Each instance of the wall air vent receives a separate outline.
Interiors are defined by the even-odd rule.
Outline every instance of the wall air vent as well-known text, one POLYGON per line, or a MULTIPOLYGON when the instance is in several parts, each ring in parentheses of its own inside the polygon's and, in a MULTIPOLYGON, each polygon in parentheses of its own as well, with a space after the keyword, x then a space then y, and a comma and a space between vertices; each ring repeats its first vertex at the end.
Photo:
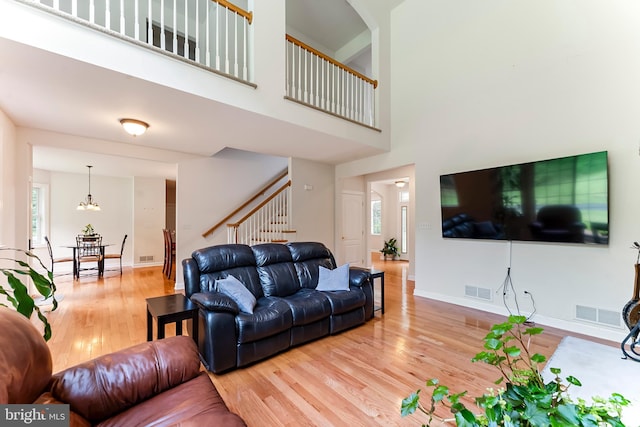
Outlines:
POLYGON ((620 312, 585 306, 577 305, 575 315, 576 319, 597 323, 609 326, 620 327, 621 325, 621 314, 620 312))
POLYGON ((465 296, 484 300, 488 301, 492 301, 492 294, 491 289, 473 286, 467 285, 465 287, 465 296))
POLYGON ((153 255, 150 255, 146 256, 140 256, 139 258, 139 262, 153 262, 154 258, 154 256, 153 255))

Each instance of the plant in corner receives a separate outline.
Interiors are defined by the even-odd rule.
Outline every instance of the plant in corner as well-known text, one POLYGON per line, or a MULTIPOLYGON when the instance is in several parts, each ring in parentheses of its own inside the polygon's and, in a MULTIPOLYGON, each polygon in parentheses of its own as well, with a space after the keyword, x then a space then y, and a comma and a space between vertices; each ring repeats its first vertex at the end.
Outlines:
MULTIPOLYGON (((46 317, 35 303, 33 297, 29 294, 28 287, 22 279, 30 278, 39 294, 46 299, 50 298, 53 305, 52 312, 57 308, 57 301, 55 297, 56 288, 53 279, 53 273, 48 270, 37 256, 31 252, 19 249, 0 248, 0 270, 6 278, 6 283, 0 281, 0 295, 4 295, 6 301, 12 305, 16 310, 30 320, 34 310, 44 326, 43 338, 47 341, 51 338, 51 327, 46 317), (16 258, 17 254, 21 254, 36 261, 47 273, 44 275, 35 270, 25 261, 16 258), (11 253, 11 256, 2 256, 8 252, 11 253)), ((8 307, 8 305, 0 301, 0 306, 8 307)))
POLYGON ((396 238, 392 238, 384 242, 384 246, 380 251, 385 257, 389 256, 393 259, 394 258, 399 257, 399 253, 398 249, 396 245, 397 241, 396 238))
POLYGON ((614 393, 607 399, 593 396, 591 405, 582 399, 572 400, 567 393, 570 386, 581 386, 580 381, 572 376, 566 377, 566 384, 560 376, 561 370, 556 368, 550 368, 550 372, 555 375, 555 379, 545 384, 538 367, 547 358, 537 353, 531 355, 525 342, 532 336, 542 333, 543 329, 538 327, 526 327, 526 317, 511 315, 506 322, 494 325, 484 339, 484 350, 476 354, 471 362, 483 362, 496 367, 500 372, 501 376, 495 383, 502 386, 497 390, 490 388, 481 396, 475 398, 475 402, 482 413, 476 414, 461 401, 467 392, 451 393, 447 386, 439 384, 437 379, 428 380, 425 385, 434 388, 428 406, 420 403, 420 389, 403 400, 401 410, 402 417, 411 414, 418 410, 427 415, 428 419, 426 426, 430 426, 434 419, 441 421, 455 421, 456 425, 468 427, 481 426, 528 427, 570 427, 577 426, 592 427, 606 425, 617 427, 624 427, 621 417, 622 408, 630 402, 620 394, 614 393), (436 409, 441 406, 448 408, 454 416, 454 420, 445 420, 435 415, 436 409))

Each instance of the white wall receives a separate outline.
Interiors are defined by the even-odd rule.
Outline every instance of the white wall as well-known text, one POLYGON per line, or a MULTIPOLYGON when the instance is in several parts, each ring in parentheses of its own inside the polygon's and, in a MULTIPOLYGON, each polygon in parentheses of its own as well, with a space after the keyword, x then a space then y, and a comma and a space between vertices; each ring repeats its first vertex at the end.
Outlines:
POLYGON ((182 288, 184 284, 181 263, 183 259, 190 257, 192 252, 197 249, 227 242, 227 227, 223 226, 208 237, 203 239, 202 234, 233 211, 287 168, 287 159, 279 157, 269 156, 234 150, 213 157, 187 161, 178 163, 177 193, 176 200, 177 209, 176 224, 176 288, 182 288))
POLYGON ((159 178, 151 178, 133 177, 133 207, 132 211, 133 221, 133 236, 129 235, 128 239, 133 243, 133 263, 137 266, 162 265, 164 260, 164 241, 162 231, 165 227, 166 217, 165 203, 166 199, 166 180, 159 178))
POLYGON ((293 227, 296 231, 296 241, 309 241, 322 242, 334 252, 335 248, 334 235, 334 202, 335 198, 334 181, 334 166, 300 159, 291 158, 290 163, 290 177, 292 181, 292 203, 293 227))
POLYGON ((624 336, 624 328, 610 328, 575 320, 575 304, 619 312, 632 294, 635 253, 628 248, 640 233, 637 215, 640 205, 634 185, 640 178, 638 143, 640 136, 640 51, 635 43, 640 37, 638 22, 640 3, 624 0, 605 2, 594 0, 509 2, 504 0, 470 1, 437 1, 407 0, 393 13, 392 62, 393 66, 392 139, 415 150, 417 207, 416 258, 416 294, 504 313, 501 297, 488 304, 464 297, 464 287, 469 284, 497 290, 502 285, 509 261, 509 244, 505 242, 443 240, 440 233, 439 174, 603 150, 609 150, 610 172, 610 246, 603 248, 556 244, 512 243, 512 278, 525 312, 532 312, 532 303, 522 294, 526 290, 534 296, 538 312, 533 319, 539 322, 617 340, 624 336), (420 55, 406 46, 420 46, 420 55))
MULTIPOLYGON (((95 231, 103 236, 103 243, 114 245, 107 248, 107 252, 119 252, 124 234, 129 234, 129 239, 126 245, 123 260, 123 265, 132 265, 133 206, 133 178, 122 178, 101 176, 93 171, 91 175, 91 191, 94 201, 99 203, 102 211, 79 211, 75 209, 80 201, 85 200, 88 190, 88 174, 76 174, 57 172, 49 172, 50 186, 50 224, 49 235, 55 256, 71 256, 71 249, 66 249, 61 246, 75 245, 75 238, 87 224, 91 223, 95 231)), ((62 264, 59 271, 63 271, 66 266, 62 264)))

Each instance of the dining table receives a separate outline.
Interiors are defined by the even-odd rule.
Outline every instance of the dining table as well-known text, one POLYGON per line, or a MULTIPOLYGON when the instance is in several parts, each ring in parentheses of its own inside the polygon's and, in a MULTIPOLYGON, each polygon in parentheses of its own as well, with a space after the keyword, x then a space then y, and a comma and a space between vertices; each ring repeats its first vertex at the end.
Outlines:
MULTIPOLYGON (((79 265, 78 258, 78 249, 79 249, 77 245, 63 245, 60 247, 65 248, 72 249, 73 267, 73 275, 74 279, 79 279, 80 275, 79 265)), ((114 245, 109 243, 105 244, 101 243, 102 244, 96 244, 96 246, 99 246, 102 259, 102 261, 98 263, 98 270, 99 276, 102 276, 104 272, 104 264, 105 248, 114 245)))

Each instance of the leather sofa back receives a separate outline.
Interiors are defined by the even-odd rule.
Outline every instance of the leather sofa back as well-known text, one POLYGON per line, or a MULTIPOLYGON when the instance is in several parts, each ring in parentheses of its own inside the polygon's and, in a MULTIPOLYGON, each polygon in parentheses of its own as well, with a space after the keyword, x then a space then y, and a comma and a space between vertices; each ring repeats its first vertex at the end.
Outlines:
POLYGON ((296 242, 287 244, 301 287, 314 289, 318 285, 319 265, 329 269, 333 269, 337 266, 335 260, 330 250, 320 243, 310 242, 296 242))
POLYGON ((49 382, 52 372, 52 361, 49 349, 45 341, 30 321, 16 311, 0 306, 1 313, 0 318, 0 376, 0 404, 33 403, 43 391, 49 382))
POLYGON ((267 243, 253 246, 252 250, 255 256, 257 270, 264 295, 268 297, 272 296, 285 297, 296 293, 300 288, 300 284, 294 267, 292 258, 287 246, 281 244, 271 243, 267 243))
POLYGON ((262 288, 256 267, 256 260, 253 252, 249 246, 237 244, 228 244, 209 247, 197 250, 192 253, 192 260, 187 259, 183 264, 185 275, 185 289, 187 297, 198 292, 208 292, 218 279, 222 279, 232 275, 242 282, 253 294, 257 298, 263 296, 262 288))

